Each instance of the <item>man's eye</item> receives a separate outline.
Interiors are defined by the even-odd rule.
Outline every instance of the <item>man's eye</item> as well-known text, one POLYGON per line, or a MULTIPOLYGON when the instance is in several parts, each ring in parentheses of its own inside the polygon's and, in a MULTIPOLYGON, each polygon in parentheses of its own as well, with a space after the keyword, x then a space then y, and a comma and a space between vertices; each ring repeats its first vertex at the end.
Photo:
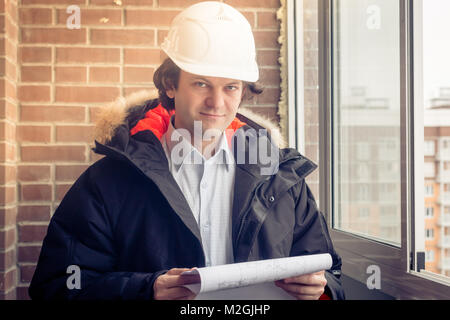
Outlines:
POLYGON ((237 90, 239 88, 237 86, 231 85, 226 87, 228 88, 227 89, 231 91, 237 90))
POLYGON ((206 86, 206 84, 202 82, 196 82, 195 85, 201 88, 205 88, 206 86))

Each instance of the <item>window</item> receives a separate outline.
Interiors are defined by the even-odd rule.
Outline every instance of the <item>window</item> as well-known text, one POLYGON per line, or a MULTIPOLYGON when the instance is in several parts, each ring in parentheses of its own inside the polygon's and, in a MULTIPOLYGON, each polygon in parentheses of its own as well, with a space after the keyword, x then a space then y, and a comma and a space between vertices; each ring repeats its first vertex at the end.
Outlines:
POLYGON ((426 240, 433 240, 434 238, 434 229, 426 229, 425 232, 425 236, 426 240))
POLYGON ((425 210, 425 217, 430 218, 434 216, 434 208, 432 207, 426 207, 425 210))
POLYGON ((434 195, 434 186, 432 185, 425 185, 424 192, 426 197, 433 197, 434 195))
MULTIPOLYGON (((392 162, 400 163, 400 72, 392 72, 400 69, 399 34, 391 31, 399 28, 398 1, 381 1, 355 0, 333 1, 336 18, 333 27, 334 38, 333 51, 334 66, 332 84, 335 89, 333 103, 334 122, 333 126, 335 150, 341 145, 355 146, 355 153, 343 154, 335 152, 333 160, 336 167, 359 161, 376 161, 376 166, 386 168, 384 172, 392 171, 390 177, 395 181, 388 184, 377 177, 367 176, 368 184, 361 185, 351 182, 357 190, 357 200, 368 202, 375 208, 386 202, 398 205, 401 201, 399 192, 400 171, 395 171, 392 162), (375 12, 373 17, 368 11, 391 13, 383 18, 383 24, 375 12), (387 79, 386 74, 391 75, 387 79)), ((358 203, 347 200, 353 197, 342 188, 342 181, 336 175, 333 186, 337 196, 334 206, 335 218, 333 227, 340 230, 360 232, 354 221, 349 220, 347 210, 358 203)), ((374 221, 379 221, 379 227, 369 228, 364 235, 374 239, 384 239, 390 243, 400 245, 400 217, 395 210, 395 215, 389 215, 389 231, 384 230, 380 220, 374 217, 374 221), (391 229, 398 229, 394 233, 391 229)), ((379 214, 380 210, 374 211, 379 214)))
POLYGON ((435 177, 435 166, 433 162, 425 162, 424 165, 424 172, 425 178, 431 178, 435 177))
MULTIPOLYGON (((441 181, 445 162, 439 164, 439 159, 450 158, 450 139, 441 139, 439 133, 450 132, 448 118, 435 116, 441 127, 428 127, 423 104, 425 97, 423 86, 427 73, 421 69, 424 63, 422 53, 427 45, 420 40, 429 37, 424 29, 425 5, 440 7, 439 0, 305 0, 301 4, 313 2, 318 4, 318 39, 319 47, 317 52, 319 88, 318 100, 319 112, 319 176, 320 206, 329 220, 331 235, 346 267, 344 273, 364 284, 367 280, 366 267, 379 264, 389 276, 384 288, 386 293, 405 298, 450 298, 450 282, 443 273, 436 275, 437 265, 442 265, 440 247, 450 241, 450 229, 448 238, 440 236, 443 229, 436 229, 435 224, 443 225, 441 217, 443 209, 435 204, 444 205, 450 192, 441 181), (422 263, 426 255, 427 262, 425 271, 422 263), (404 294, 391 288, 399 288, 404 294)), ((441 72, 442 80, 437 91, 440 98, 434 102, 436 114, 441 113, 450 88, 445 72, 441 72)), ((446 36, 440 33, 440 43, 444 46, 446 36)), ((315 32, 301 33, 313 39, 315 32)), ((443 32, 450 27, 436 27, 443 32)), ((309 51, 308 61, 314 61, 309 51)), ((287 0, 292 5, 300 2, 287 0)), ((302 61, 307 69, 307 58, 302 61)), ((443 47, 442 54, 449 51, 443 47)))
POLYGON ((424 143, 424 155, 427 156, 434 156, 435 154, 435 142, 431 140, 426 140, 424 143))

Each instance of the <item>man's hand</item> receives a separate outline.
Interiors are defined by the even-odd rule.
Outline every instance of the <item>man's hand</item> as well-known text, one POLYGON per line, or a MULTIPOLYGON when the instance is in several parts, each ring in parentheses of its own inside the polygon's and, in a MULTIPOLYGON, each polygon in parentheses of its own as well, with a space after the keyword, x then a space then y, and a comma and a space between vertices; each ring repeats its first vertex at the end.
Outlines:
POLYGON ((182 285, 196 283, 200 281, 199 275, 181 275, 182 272, 188 271, 193 269, 181 268, 173 268, 166 273, 158 277, 155 281, 153 287, 155 300, 190 300, 194 299, 196 295, 191 291, 182 285))
POLYGON ((281 288, 298 300, 315 300, 319 299, 324 292, 327 282, 325 278, 325 271, 320 271, 315 273, 289 278, 281 280, 275 281, 275 285, 281 288))

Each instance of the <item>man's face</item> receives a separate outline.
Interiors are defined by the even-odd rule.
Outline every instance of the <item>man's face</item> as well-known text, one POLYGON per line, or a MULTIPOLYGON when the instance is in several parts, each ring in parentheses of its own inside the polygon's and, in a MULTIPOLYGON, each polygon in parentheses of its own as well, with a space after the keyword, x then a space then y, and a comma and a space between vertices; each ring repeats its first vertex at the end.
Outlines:
POLYGON ((175 127, 178 129, 183 128, 189 130, 193 136, 194 130, 194 121, 201 121, 203 131, 210 129, 216 129, 222 132, 228 127, 235 117, 244 92, 243 81, 216 77, 209 77, 192 74, 181 70, 177 89, 166 90, 166 93, 169 98, 174 98, 176 114, 175 117, 175 127))

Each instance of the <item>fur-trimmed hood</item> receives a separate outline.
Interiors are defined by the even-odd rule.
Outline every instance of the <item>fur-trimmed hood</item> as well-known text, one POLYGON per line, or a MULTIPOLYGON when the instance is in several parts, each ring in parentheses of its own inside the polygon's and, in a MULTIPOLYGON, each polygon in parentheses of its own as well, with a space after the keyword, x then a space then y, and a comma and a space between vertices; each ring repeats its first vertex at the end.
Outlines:
MULTIPOLYGON (((94 137, 96 141, 102 144, 108 143, 113 137, 117 128, 125 123, 129 114, 134 107, 142 105, 146 102, 158 98, 158 93, 156 89, 152 90, 145 90, 134 93, 126 97, 121 97, 112 103, 101 108, 98 114, 94 133, 94 137)), ((239 107, 238 114, 244 116, 244 123, 246 119, 266 129, 270 134, 273 142, 280 148, 284 148, 288 145, 282 137, 278 125, 274 122, 256 113, 248 108, 239 107)))

